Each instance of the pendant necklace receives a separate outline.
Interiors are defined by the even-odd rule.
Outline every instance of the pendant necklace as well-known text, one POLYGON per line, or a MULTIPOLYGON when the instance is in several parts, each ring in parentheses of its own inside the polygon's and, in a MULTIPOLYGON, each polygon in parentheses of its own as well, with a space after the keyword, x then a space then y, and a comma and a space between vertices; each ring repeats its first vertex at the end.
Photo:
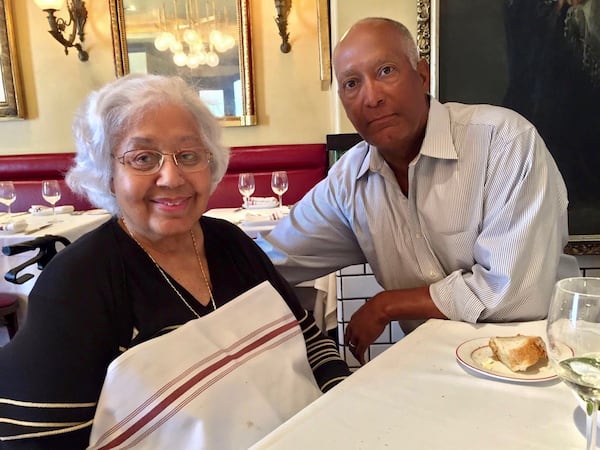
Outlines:
MULTIPOLYGON (((151 260, 162 276, 171 288, 177 295, 180 299, 198 319, 200 316, 185 299, 179 291, 173 284, 169 278, 152 256, 134 236, 125 222, 124 218, 121 218, 127 232, 130 236, 151 260)), ((190 229, 190 234, 192 239, 194 250, 198 264, 200 267, 203 278, 209 293, 211 305, 214 311, 217 309, 211 288, 202 263, 196 240, 193 230, 190 229)))

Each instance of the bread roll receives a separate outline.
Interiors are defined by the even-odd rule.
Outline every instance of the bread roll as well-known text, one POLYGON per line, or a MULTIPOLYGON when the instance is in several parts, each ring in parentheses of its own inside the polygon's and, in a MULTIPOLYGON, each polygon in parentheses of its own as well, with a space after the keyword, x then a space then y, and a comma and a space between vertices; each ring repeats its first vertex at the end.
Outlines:
POLYGON ((526 336, 520 335, 505 337, 492 337, 489 341, 489 345, 493 352, 495 358, 497 359, 514 372, 525 371, 542 359, 547 359, 545 344, 541 337, 537 336, 526 336))

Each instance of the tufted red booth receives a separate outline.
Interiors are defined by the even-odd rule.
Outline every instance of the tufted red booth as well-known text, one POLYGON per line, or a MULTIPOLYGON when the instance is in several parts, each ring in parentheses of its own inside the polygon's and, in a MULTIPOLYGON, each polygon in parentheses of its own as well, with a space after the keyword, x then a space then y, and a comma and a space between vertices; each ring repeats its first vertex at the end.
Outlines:
POLYGON ((229 166, 226 174, 209 200, 209 209, 219 207, 237 207, 242 205, 242 198, 237 187, 239 173, 252 172, 255 177, 256 190, 253 196, 274 196, 270 186, 272 171, 283 170, 288 171, 289 189, 283 196, 283 204, 292 204, 298 201, 305 193, 326 176, 328 159, 325 144, 293 144, 291 145, 281 145, 234 147, 231 150, 231 156, 229 166))
MULTIPOLYGON (((208 209, 220 207, 236 207, 241 205, 242 199, 237 188, 238 173, 251 172, 255 174, 256 186, 255 196, 273 196, 270 186, 271 172, 277 170, 287 170, 290 188, 283 198, 286 205, 297 202, 312 186, 325 177, 327 170, 327 156, 325 144, 292 144, 290 145, 276 145, 233 147, 228 171, 209 201, 208 209)), ((93 208, 85 198, 81 198, 70 191, 64 182, 64 175, 73 162, 74 153, 50 153, 46 154, 16 155, 0 155, 0 180, 9 180, 15 182, 18 197, 12 207, 12 212, 25 211, 33 204, 46 204, 41 195, 41 181, 47 179, 58 179, 62 184, 62 197, 58 205, 74 205, 77 210, 93 208)))
POLYGON ((74 153, 48 153, 46 154, 8 155, 0 155, 0 180, 13 181, 17 192, 17 197, 11 208, 13 212, 25 211, 33 204, 48 205, 43 199, 41 193, 41 185, 43 180, 56 179, 61 183, 62 196, 57 205, 73 205, 77 210, 91 209, 92 207, 86 199, 76 195, 70 191, 64 182, 64 175, 72 164, 74 153))

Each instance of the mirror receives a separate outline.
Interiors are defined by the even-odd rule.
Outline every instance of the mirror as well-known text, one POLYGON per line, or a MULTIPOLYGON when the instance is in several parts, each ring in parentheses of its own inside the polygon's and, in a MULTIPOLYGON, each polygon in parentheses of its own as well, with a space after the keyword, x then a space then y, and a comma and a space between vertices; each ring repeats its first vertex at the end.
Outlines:
POLYGON ((180 76, 197 89, 200 96, 218 119, 226 126, 247 126, 256 124, 250 36, 249 0, 109 0, 115 64, 117 76, 137 72, 180 76))
POLYGON ((0 0, 0 120, 20 119, 24 118, 24 111, 18 65, 16 58, 16 51, 14 30, 12 24, 11 0, 0 0))

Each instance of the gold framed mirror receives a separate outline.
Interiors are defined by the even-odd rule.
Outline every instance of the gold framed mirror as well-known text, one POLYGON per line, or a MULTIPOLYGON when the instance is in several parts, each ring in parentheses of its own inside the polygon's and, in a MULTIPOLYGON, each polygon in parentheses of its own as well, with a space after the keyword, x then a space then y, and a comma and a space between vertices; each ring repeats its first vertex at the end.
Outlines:
POLYGON ((12 10, 11 0, 0 0, 0 120, 24 119, 24 108, 21 83, 19 69, 16 52, 16 44, 12 18, 12 10))
POLYGON ((199 95, 224 126, 248 126, 257 124, 255 109, 249 9, 249 0, 109 0, 116 76, 137 72, 180 76, 197 89, 199 95))

